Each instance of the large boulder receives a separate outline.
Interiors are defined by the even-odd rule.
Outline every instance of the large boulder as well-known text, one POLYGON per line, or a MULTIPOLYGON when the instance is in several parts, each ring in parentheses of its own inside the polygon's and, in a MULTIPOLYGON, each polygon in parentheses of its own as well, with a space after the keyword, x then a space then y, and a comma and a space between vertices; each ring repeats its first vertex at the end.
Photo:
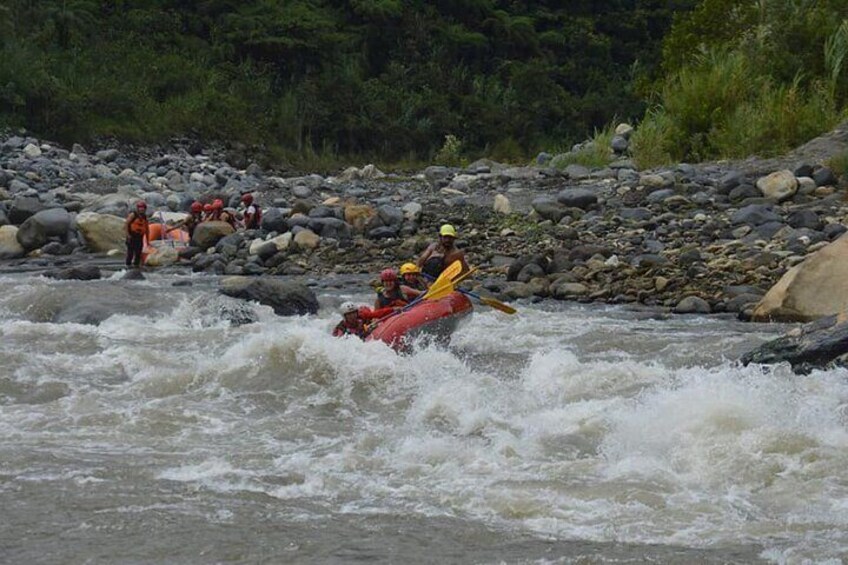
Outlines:
POLYGON ((9 210, 8 215, 9 221, 13 224, 18 225, 22 224, 25 220, 34 215, 41 210, 45 209, 45 205, 36 197, 16 197, 9 210))
POLYGON ((234 228, 229 223, 222 221, 209 221, 199 224, 195 229, 192 238, 192 245, 205 250, 215 245, 221 239, 235 232, 234 228))
POLYGON ((24 248, 21 246, 16 237, 18 229, 16 226, 0 226, 0 260, 7 259, 14 259, 23 257, 26 252, 24 248))
POLYGON ((559 203, 567 207, 571 207, 584 209, 588 209, 594 206, 598 200, 597 195, 592 191, 586 189, 572 188, 562 190, 556 197, 559 203))
POLYGON ((263 212, 261 227, 264 231, 282 233, 288 230, 287 219, 288 215, 278 208, 270 208, 263 212))
POLYGON ((104 253, 114 249, 125 250, 126 244, 125 220, 120 217, 108 214, 100 214, 92 212, 83 212, 76 217, 76 225, 86 244, 94 252, 100 252, 104 253))
POLYGON ((843 236, 806 258, 803 262, 791 268, 768 292, 754 309, 753 316, 754 321, 768 321, 805 322, 844 311, 848 306, 848 236, 843 236))
POLYGON ((314 292, 308 287, 301 283, 270 278, 229 277, 222 280, 220 292, 228 296, 241 299, 255 301, 271 307, 276 314, 283 316, 313 314, 318 312, 318 301, 314 292))
POLYGON ((37 213, 26 220, 18 229, 17 238, 22 247, 28 251, 39 248, 45 245, 50 237, 66 237, 71 225, 71 215, 63 208, 51 208, 37 213))

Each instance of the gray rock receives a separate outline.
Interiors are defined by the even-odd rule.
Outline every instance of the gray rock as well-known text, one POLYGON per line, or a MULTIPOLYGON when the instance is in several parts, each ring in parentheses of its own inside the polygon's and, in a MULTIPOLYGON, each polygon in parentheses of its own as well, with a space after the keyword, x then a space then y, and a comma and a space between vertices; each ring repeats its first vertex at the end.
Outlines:
POLYGON ((556 200, 548 196, 537 196, 532 202, 532 209, 542 218, 557 223, 567 214, 566 208, 556 200))
POLYGON ((337 218, 314 218, 309 221, 308 226, 312 231, 324 238, 330 238, 340 240, 349 240, 352 236, 352 227, 344 221, 337 218))
POLYGON ((222 238, 233 233, 233 228, 228 223, 221 221, 210 221, 201 223, 195 228, 192 239, 192 245, 205 250, 214 245, 222 238))
POLYGON ((303 284, 264 277, 256 279, 251 279, 239 277, 233 277, 222 280, 220 292, 231 297, 258 302, 272 308, 277 315, 285 316, 311 314, 317 313, 319 305, 315 293, 308 287, 303 284))
POLYGON ((793 172, 794 176, 799 177, 812 177, 813 171, 813 167, 809 164, 805 163, 801 163, 794 168, 793 172))
POLYGON ((672 189, 661 189, 652 192, 646 197, 647 202, 653 204, 660 203, 669 198, 675 195, 675 191, 672 189))
POLYGON ((788 225, 794 228, 806 228, 817 231, 821 230, 823 226, 823 223, 818 214, 811 210, 797 210, 789 214, 787 221, 788 225))
POLYGON ((70 214, 63 208, 54 208, 38 212, 29 218, 20 226, 16 237, 21 246, 28 251, 39 248, 45 245, 50 237, 65 237, 70 228, 71 222, 70 214))
POLYGON ((448 184, 449 180, 453 175, 453 173, 449 168, 441 166, 429 166, 423 172, 424 178, 430 185, 436 188, 439 188, 448 184))
POLYGON ((696 314, 707 314, 711 313, 711 307, 707 301, 697 296, 690 296, 684 298, 677 304, 673 310, 674 313, 681 314, 698 313, 696 314))
POLYGON ((524 266, 518 274, 516 280, 524 283, 528 282, 534 278, 546 276, 545 270, 539 265, 535 263, 529 263, 524 266))
POLYGON ((283 233, 289 229, 287 220, 288 219, 279 208, 270 208, 262 212, 261 229, 267 232, 274 232, 283 233))
POLYGON ((384 225, 392 227, 398 227, 403 223, 404 217, 403 211, 399 207, 388 205, 383 205, 377 208, 377 212, 384 225))
POLYGON ((626 152, 629 146, 628 140, 623 136, 615 135, 611 140, 610 146, 616 154, 621 154, 626 152))
POLYGON ((755 186, 748 184, 742 184, 731 190, 728 196, 731 202, 737 203, 750 198, 756 198, 761 195, 760 191, 755 186))
POLYGON ((730 219, 733 225, 743 225, 755 226, 773 221, 779 221, 780 217, 774 212, 772 205, 756 204, 752 204, 740 209, 733 213, 730 219))
POLYGON ((744 175, 738 171, 730 171, 720 178, 717 185, 717 189, 720 194, 728 194, 736 187, 743 183, 744 179, 744 175))
POLYGON ((101 271, 96 265, 80 265, 58 270, 48 271, 44 275, 48 277, 61 280, 97 280, 101 278, 101 271))
POLYGON ((38 198, 32 197, 17 197, 13 201, 8 214, 10 222, 16 225, 22 224, 24 221, 38 212, 45 209, 45 207, 38 198))
POLYGON ((111 162, 116 160, 119 155, 119 151, 116 149, 107 149, 96 152, 95 158, 101 161, 106 163, 111 162))
POLYGON ((368 231, 368 237, 371 239, 385 239, 397 237, 398 233, 398 229, 395 227, 390 227, 385 226, 372 229, 368 231))
POLYGON ((841 224, 832 223, 824 226, 822 230, 825 236, 828 240, 832 241, 848 231, 848 227, 841 224))
POLYGON ((537 165, 541 166, 545 165, 551 161, 552 155, 546 152, 540 152, 536 157, 535 161, 537 165))
POLYGON ((571 188, 560 191, 557 197, 557 201, 564 206, 583 209, 588 209, 597 204, 598 198, 595 193, 586 189, 571 188))
POLYGON ((832 315, 804 325, 798 330, 766 343, 744 354, 740 360, 745 366, 751 363, 766 364, 789 363, 795 373, 806 374, 815 369, 825 369, 835 365, 844 367, 848 350, 848 323, 840 322, 838 316, 832 315))
POLYGON ((647 208, 622 208, 618 210, 618 216, 625 220, 638 221, 646 221, 653 218, 653 212, 647 208))
POLYGON ((574 180, 581 180, 589 178, 591 171, 587 167, 580 165, 575 164, 571 164, 565 167, 564 172, 568 177, 574 180))
POLYGON ((313 190, 309 186, 303 185, 295 185, 291 190, 293 197, 304 199, 309 198, 313 195, 313 190))
POLYGON ((816 183, 817 186, 829 186, 836 185, 838 181, 835 175, 831 169, 823 166, 813 172, 812 177, 816 183))

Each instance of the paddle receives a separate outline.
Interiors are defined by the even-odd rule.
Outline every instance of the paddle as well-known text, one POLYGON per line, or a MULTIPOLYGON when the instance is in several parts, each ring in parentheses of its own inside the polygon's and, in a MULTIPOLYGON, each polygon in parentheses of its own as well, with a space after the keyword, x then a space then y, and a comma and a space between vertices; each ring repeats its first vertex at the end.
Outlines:
MULTIPOLYGON (((458 288, 452 288, 452 289, 471 297, 475 298, 483 304, 491 307, 510 315, 518 313, 516 309, 504 303, 493 298, 485 297, 479 295, 473 292, 458 288)), ((477 269, 475 267, 456 280, 452 281, 454 286, 466 278, 477 269)))

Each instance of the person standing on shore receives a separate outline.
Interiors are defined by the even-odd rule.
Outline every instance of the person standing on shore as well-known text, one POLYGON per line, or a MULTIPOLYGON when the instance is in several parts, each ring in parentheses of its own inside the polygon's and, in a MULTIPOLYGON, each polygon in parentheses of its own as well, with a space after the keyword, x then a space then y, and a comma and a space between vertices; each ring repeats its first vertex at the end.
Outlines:
POLYGON ((429 245, 422 254, 417 261, 417 265, 425 274, 434 279, 438 277, 444 269, 455 261, 460 261, 462 265, 462 270, 460 274, 468 271, 469 267, 465 259, 464 252, 457 248, 455 244, 457 233, 454 227, 448 223, 441 226, 439 234, 439 241, 429 245))
POLYGON ((247 193, 241 197, 241 201, 245 207, 243 216, 245 229, 259 229, 261 224, 262 210, 254 201, 252 194, 247 193))
POLYGON ((142 250, 144 245, 144 241, 148 235, 149 224, 147 216, 147 204, 143 201, 139 201, 136 205, 135 210, 130 213, 127 218, 125 224, 127 252, 126 259, 126 267, 133 265, 136 269, 140 268, 142 257, 142 250))

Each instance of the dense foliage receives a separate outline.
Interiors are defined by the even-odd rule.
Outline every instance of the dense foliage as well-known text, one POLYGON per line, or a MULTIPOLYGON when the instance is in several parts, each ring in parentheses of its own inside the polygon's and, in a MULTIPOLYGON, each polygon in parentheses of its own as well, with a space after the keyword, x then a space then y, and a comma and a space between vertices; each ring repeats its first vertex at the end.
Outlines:
POLYGON ((555 148, 580 139, 614 118, 639 118, 646 106, 633 86, 635 77, 643 82, 660 68, 662 43, 674 13, 691 9, 696 1, 625 0, 556 2, 543 0, 199 0, 0 0, 0 125, 23 125, 41 134, 69 141, 111 134, 127 140, 152 141, 180 134, 276 145, 297 153, 315 151, 336 154, 377 154, 389 158, 431 158, 451 134, 468 150, 515 158, 541 148, 555 148))
POLYGON ((647 114, 637 132, 634 142, 638 160, 645 166, 680 160, 700 160, 721 157, 742 157, 753 154, 769 155, 784 152, 832 127, 845 118, 848 105, 848 12, 848 1, 836 0, 703 0, 694 11, 678 18, 664 43, 664 66, 667 73, 659 88, 657 104, 647 114))

